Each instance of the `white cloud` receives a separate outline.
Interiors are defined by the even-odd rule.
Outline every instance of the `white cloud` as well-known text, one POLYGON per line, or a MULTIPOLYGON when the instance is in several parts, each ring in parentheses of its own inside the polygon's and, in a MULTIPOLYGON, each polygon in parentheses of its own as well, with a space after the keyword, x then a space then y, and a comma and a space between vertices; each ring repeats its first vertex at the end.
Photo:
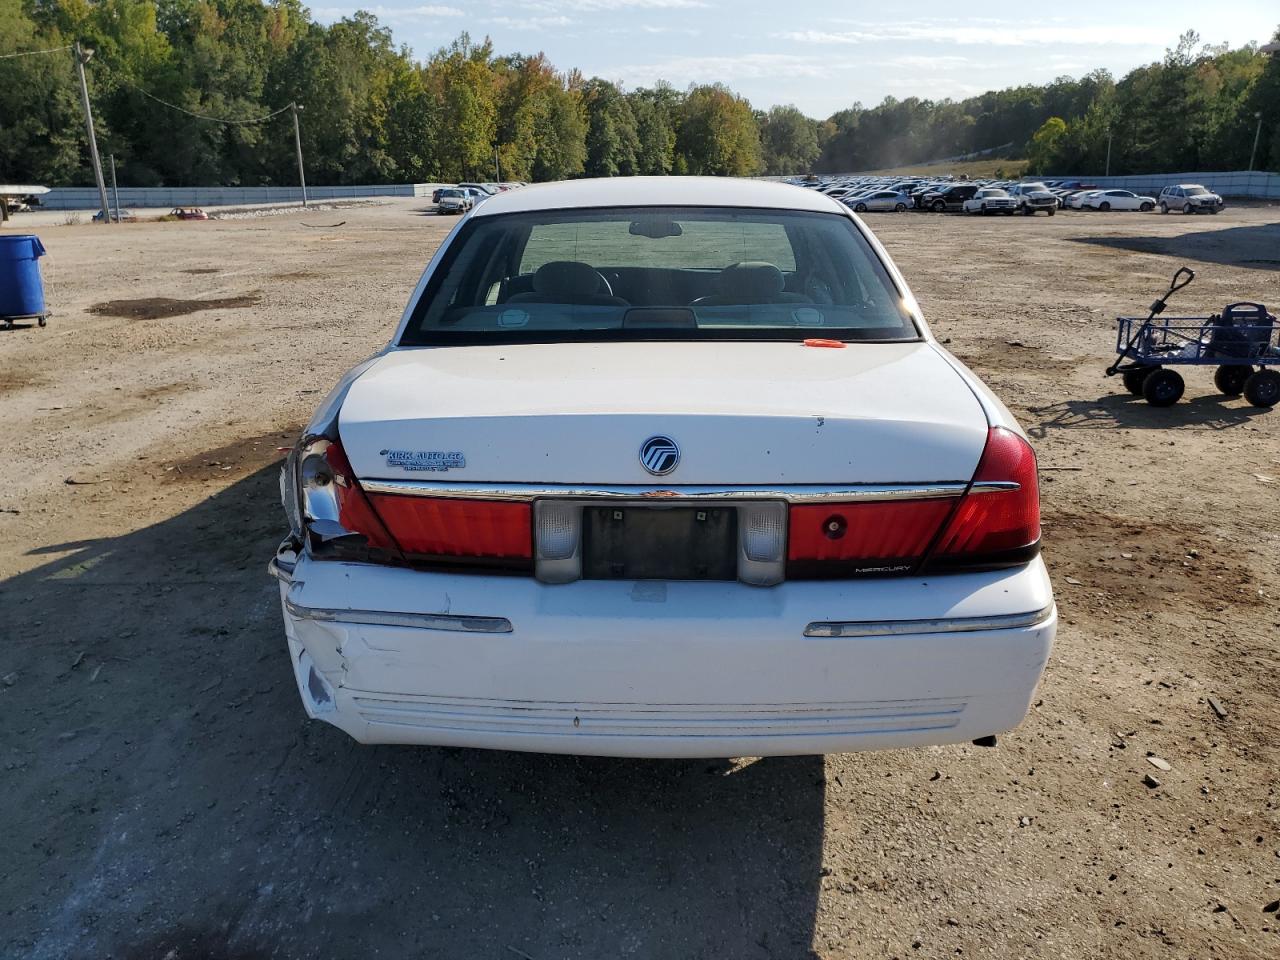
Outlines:
POLYGON ((483 19, 483 23, 519 30, 540 31, 550 27, 562 27, 571 25, 573 21, 568 17, 560 15, 552 16, 513 17, 505 16, 500 16, 483 19))
POLYGON ((709 5, 702 0, 526 0, 522 6, 532 9, 552 12, 567 10, 581 12, 591 12, 618 11, 628 9, 668 10, 705 8, 709 5))
POLYGON ((614 66, 589 72, 620 80, 628 86, 652 84, 659 80, 665 80, 677 86, 693 83, 721 82, 730 83, 740 80, 785 77, 819 78, 832 76, 833 71, 851 68, 850 64, 834 63, 826 59, 775 53, 755 53, 738 56, 698 56, 668 57, 651 63, 614 66))
POLYGON ((895 57, 883 62, 884 66, 907 68, 914 70, 938 71, 973 66, 983 66, 969 58, 961 56, 941 55, 934 56, 924 55, 904 55, 895 57))
POLYGON ((779 38, 797 42, 824 45, 843 45, 893 41, 928 42, 964 45, 998 46, 1103 45, 1149 46, 1151 41, 1144 28, 1118 24, 1103 24, 1049 28, 1036 22, 992 21, 983 26, 971 26, 934 22, 907 22, 896 24, 858 24, 859 29, 815 30, 792 31, 778 34, 779 38))

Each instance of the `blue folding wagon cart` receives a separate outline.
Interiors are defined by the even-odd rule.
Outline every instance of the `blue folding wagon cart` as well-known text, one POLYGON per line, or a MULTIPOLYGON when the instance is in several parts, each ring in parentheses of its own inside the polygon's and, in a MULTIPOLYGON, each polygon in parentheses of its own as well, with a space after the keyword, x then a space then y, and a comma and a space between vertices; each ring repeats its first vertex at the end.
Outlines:
POLYGON ((1191 283, 1195 272, 1181 267, 1175 274, 1168 291, 1152 304, 1148 318, 1117 317, 1117 360, 1105 370, 1107 377, 1119 373, 1128 392, 1145 398, 1150 405, 1162 407, 1176 403, 1184 393, 1185 380, 1172 366, 1215 366, 1214 384, 1225 396, 1243 396, 1256 407, 1270 407, 1280 401, 1280 371, 1271 368, 1280 364, 1276 319, 1263 304, 1250 302, 1230 303, 1221 313, 1205 317, 1161 317, 1169 296, 1191 283))

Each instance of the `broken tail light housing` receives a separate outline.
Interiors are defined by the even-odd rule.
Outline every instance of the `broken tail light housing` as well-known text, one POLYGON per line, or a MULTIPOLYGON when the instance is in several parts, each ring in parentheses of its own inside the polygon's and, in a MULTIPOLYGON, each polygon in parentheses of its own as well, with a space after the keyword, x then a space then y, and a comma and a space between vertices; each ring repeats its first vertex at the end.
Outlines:
POLYGON ((531 506, 526 503, 369 494, 361 486, 339 440, 311 436, 303 439, 291 454, 282 480, 283 500, 294 532, 317 558, 377 563, 414 563, 469 566, 528 570, 532 562, 531 506))
POLYGON ((369 503, 339 442, 322 437, 305 437, 291 454, 282 484, 290 486, 296 502, 291 505, 286 492, 286 510, 290 512, 295 531, 315 556, 371 562, 396 562, 402 559, 399 548, 369 503))

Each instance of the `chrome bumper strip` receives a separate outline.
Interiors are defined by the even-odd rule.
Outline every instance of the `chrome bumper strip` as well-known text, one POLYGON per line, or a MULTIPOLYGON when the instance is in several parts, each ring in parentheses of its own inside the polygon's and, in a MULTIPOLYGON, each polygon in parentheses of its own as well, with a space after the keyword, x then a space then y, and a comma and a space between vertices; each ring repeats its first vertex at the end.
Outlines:
POLYGON ((293 582, 293 575, 301 548, 296 540, 291 536, 285 539, 279 546, 275 555, 269 562, 267 568, 269 575, 284 583, 289 584, 293 582))
POLYGON ((876 622, 864 621, 840 621, 812 622, 803 630, 806 637, 835 638, 971 632, 1033 627, 1048 620, 1055 613, 1055 606, 1051 604, 1039 610, 1018 614, 977 617, 965 617, 925 620, 900 620, 876 622))
POLYGON ((512 625, 507 618, 440 614, 425 614, 346 609, 334 609, 310 607, 299 604, 286 594, 284 605, 288 615, 298 619, 326 622, 362 624, 459 632, 496 634, 512 632, 512 625))
POLYGON ((858 502, 959 497, 966 492, 985 493, 1019 489, 1017 482, 945 482, 921 484, 781 485, 773 487, 755 486, 699 486, 653 487, 641 485, 503 484, 361 479, 361 486, 368 493, 442 498, 529 501, 545 498, 590 499, 681 499, 702 501, 717 500, 783 500, 789 503, 858 502))

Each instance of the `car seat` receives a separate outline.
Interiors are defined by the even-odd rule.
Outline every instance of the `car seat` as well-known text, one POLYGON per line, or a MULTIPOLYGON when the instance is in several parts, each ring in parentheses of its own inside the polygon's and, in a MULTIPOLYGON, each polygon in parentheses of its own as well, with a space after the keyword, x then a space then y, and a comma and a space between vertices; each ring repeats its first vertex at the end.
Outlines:
POLYGON ((803 295, 784 291, 785 280, 781 271, 774 264, 761 261, 748 261, 731 264, 722 269, 714 283, 716 293, 695 299, 691 304, 697 306, 713 306, 746 305, 808 302, 803 295))
POLYGON ((506 303, 539 303, 629 307, 629 302, 613 294, 607 280, 596 270, 588 264, 576 261, 551 261, 538 268, 532 276, 532 291, 513 294, 506 303))

